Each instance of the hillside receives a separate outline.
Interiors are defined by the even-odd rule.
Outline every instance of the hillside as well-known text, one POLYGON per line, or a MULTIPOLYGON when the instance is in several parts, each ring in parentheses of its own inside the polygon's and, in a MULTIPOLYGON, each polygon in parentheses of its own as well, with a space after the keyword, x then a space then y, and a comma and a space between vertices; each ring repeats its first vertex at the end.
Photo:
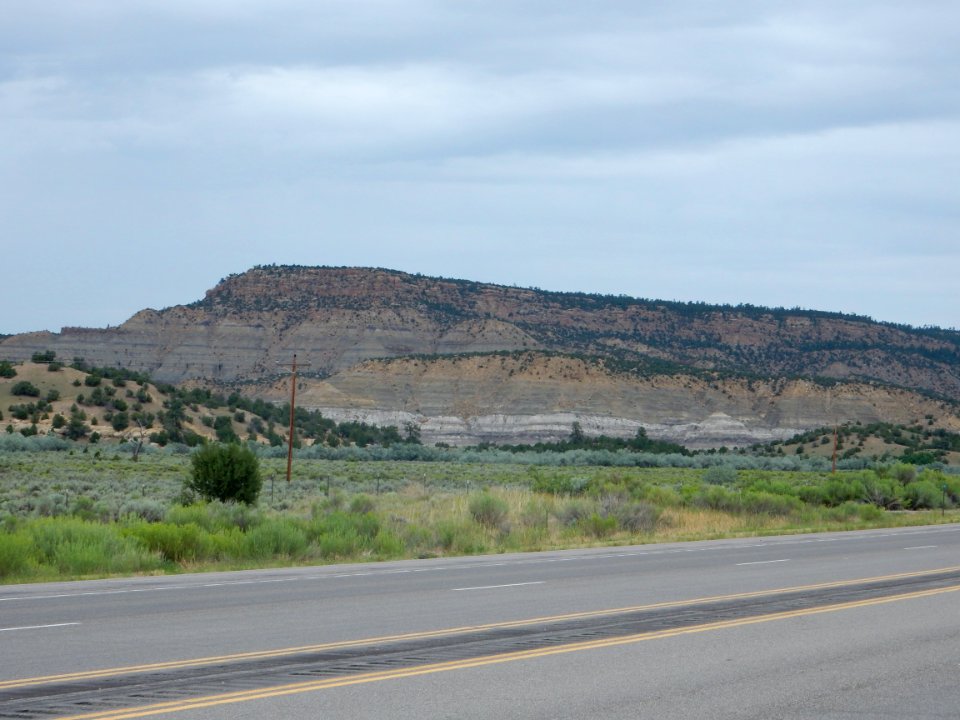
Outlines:
POLYGON ((768 441, 836 422, 910 422, 931 413, 947 428, 957 419, 954 403, 960 399, 960 332, 900 326, 830 312, 722 306, 546 291, 419 276, 381 269, 266 266, 226 278, 194 304, 138 312, 120 327, 104 329, 64 328, 61 333, 29 333, 0 339, 0 359, 26 360, 34 353, 52 349, 61 358, 81 357, 93 365, 143 372, 163 383, 199 382, 224 388, 244 387, 262 397, 277 398, 275 386, 295 352, 303 364, 304 404, 345 416, 412 419, 443 441, 552 439, 578 417, 593 427, 631 433, 640 423, 654 435, 698 445, 768 441), (520 370, 534 361, 542 366, 539 377, 520 370))
POLYGON ((651 373, 693 368, 769 377, 796 376, 871 379, 960 399, 960 332, 899 326, 836 313, 668 302, 619 297, 553 292, 426 277, 379 269, 286 267, 267 266, 225 278, 200 301, 159 311, 142 310, 121 326, 104 330, 66 328, 60 333, 29 333, 0 340, 0 356, 25 361, 31 353, 51 348, 61 357, 81 356, 95 364, 140 370, 165 383, 201 378, 220 381, 253 380, 277 373, 277 362, 288 362, 294 351, 311 360, 313 373, 331 374, 372 358, 531 349, 597 355, 632 363, 644 362, 651 373))
MULTIPOLYGON (((848 421, 914 424, 927 417, 935 418, 933 426, 960 432, 960 418, 953 403, 874 383, 845 383, 823 384, 801 379, 762 380, 739 378, 708 378, 685 374, 644 377, 606 367, 603 362, 530 351, 437 358, 408 358, 368 361, 324 379, 301 378, 298 388, 298 404, 320 410, 326 417, 402 427, 417 422, 424 443, 444 442, 451 445, 553 441, 568 437, 573 422, 579 422, 587 434, 630 438, 641 426, 651 436, 693 448, 742 446, 788 438, 807 429, 848 421)), ((245 387, 243 392, 281 402, 289 391, 285 380, 245 387)))
MULTIPOLYGON (((88 367, 81 363, 66 367, 57 362, 28 363, 12 366, 0 362, 0 369, 13 370, 13 374, 0 372, 0 425, 7 434, 46 435, 93 444, 101 442, 164 445, 171 443, 195 445, 203 440, 237 441, 243 440, 272 445, 286 445, 290 404, 273 404, 232 393, 228 398, 212 392, 207 388, 158 385, 128 372, 88 367)), ((295 444, 321 443, 330 446, 375 444, 385 446, 409 441, 394 427, 374 427, 358 422, 339 423, 298 407, 295 422, 295 444)))

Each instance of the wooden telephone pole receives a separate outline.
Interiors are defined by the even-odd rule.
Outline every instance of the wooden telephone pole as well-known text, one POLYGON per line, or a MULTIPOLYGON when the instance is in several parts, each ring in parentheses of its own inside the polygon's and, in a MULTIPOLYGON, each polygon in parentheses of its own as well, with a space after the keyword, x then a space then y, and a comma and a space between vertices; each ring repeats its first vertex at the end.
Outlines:
MULTIPOLYGON (((291 373, 291 393, 289 423, 288 448, 286 479, 289 484, 291 480, 293 443, 294 433, 295 407, 295 401, 297 378, 297 355, 294 353, 292 363, 289 365, 291 373)), ((311 363, 304 363, 303 366, 309 366, 311 363)))
POLYGON ((832 464, 832 473, 836 474, 837 458, 838 435, 836 423, 835 423, 833 434, 833 441, 832 464))

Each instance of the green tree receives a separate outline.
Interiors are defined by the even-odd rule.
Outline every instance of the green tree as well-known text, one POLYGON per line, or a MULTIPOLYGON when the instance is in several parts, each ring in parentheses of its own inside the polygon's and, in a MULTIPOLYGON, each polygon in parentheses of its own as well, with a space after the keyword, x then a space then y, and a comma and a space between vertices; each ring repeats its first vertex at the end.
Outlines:
POLYGON ((81 411, 73 411, 71 415, 70 419, 66 426, 64 434, 70 439, 75 440, 79 440, 86 436, 89 431, 89 427, 85 424, 86 415, 81 411))
POLYGON ((191 457, 192 470, 190 479, 185 483, 186 487, 208 500, 233 501, 241 502, 249 505, 255 503, 261 490, 262 480, 257 457, 249 448, 233 443, 224 445, 209 443, 201 446, 191 457))
POLYGON ((22 396, 39 397, 40 391, 38 388, 28 381, 22 381, 15 383, 11 389, 11 394, 15 396, 22 396))
POLYGON ((216 417, 213 424, 218 441, 224 443, 236 443, 240 440, 233 429, 232 424, 231 417, 225 415, 216 417))
POLYGON ((11 378, 16 377, 17 373, 12 364, 8 361, 4 360, 5 361, 0 361, 0 377, 5 378, 11 378))
POLYGON ((114 430, 118 432, 122 431, 129 427, 130 421, 129 414, 125 411, 121 411, 113 414, 111 420, 111 424, 114 430))

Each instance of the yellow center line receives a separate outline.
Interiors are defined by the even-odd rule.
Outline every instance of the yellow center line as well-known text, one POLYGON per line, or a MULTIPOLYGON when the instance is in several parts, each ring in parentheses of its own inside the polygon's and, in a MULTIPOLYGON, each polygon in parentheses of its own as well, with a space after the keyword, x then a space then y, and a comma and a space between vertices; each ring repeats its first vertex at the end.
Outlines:
POLYGON ((54 683, 96 679, 165 670, 177 670, 233 662, 275 658, 388 643, 456 636, 476 632, 607 616, 633 612, 692 606, 706 603, 754 598, 919 577, 960 571, 960 565, 932 570, 902 573, 765 590, 753 591, 591 611, 586 611, 426 631, 405 633, 261 651, 255 651, 117 667, 10 680, 0 682, 0 690, 30 687, 54 683))
POLYGON ((62 717, 58 720, 127 720, 163 714, 188 711, 235 703, 286 696, 329 689, 473 668, 591 650, 602 649, 662 639, 827 613, 873 606, 960 591, 960 585, 946 587, 791 611, 787 611, 733 620, 729 620, 605 639, 579 642, 546 648, 511 652, 460 660, 428 664, 395 670, 365 673, 323 680, 294 683, 262 689, 219 694, 185 700, 164 702, 150 705, 62 717))

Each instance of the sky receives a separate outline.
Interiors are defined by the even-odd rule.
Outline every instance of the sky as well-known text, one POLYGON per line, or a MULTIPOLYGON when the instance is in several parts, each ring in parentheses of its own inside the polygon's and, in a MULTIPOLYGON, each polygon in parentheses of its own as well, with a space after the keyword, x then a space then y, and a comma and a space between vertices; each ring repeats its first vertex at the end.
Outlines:
POLYGON ((510 285, 660 299, 839 311, 918 326, 960 327, 960 4, 953 0, 739 1, 409 0, 7 0, 0 25, 0 333, 118 325, 139 310, 193 302, 225 276, 262 264, 366 266, 510 285))

